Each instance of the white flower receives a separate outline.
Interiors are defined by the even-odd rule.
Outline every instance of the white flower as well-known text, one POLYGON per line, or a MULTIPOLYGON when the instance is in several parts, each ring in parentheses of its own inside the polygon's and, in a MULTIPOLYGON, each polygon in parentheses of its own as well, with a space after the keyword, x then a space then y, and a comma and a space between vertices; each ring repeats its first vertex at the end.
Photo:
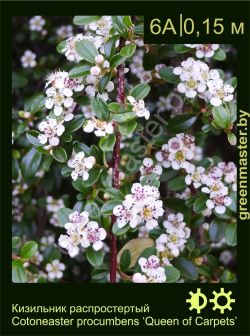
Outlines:
POLYGON ((172 214, 168 215, 168 220, 163 222, 163 225, 166 230, 166 234, 162 234, 157 238, 156 243, 156 247, 159 252, 161 252, 165 258, 167 255, 167 259, 171 259, 177 257, 184 248, 188 238, 190 237, 190 229, 186 225, 186 224, 183 220, 183 214, 177 213, 176 215, 172 214))
POLYGON ((186 170, 187 173, 191 173, 194 169, 194 165, 189 162, 195 158, 197 148, 195 145, 195 140, 193 136, 181 133, 170 139, 169 139, 168 143, 163 145, 161 151, 157 152, 155 156, 158 162, 160 162, 163 167, 166 168, 172 167, 174 170, 178 170, 182 168, 186 170))
POLYGON ((53 262, 47 264, 45 268, 45 269, 48 273, 48 279, 50 280, 61 279, 63 276, 63 272, 65 269, 65 265, 58 260, 56 259, 52 261, 53 262))
POLYGON ((210 58, 214 55, 214 51, 218 49, 219 48, 219 44, 183 44, 186 46, 191 48, 195 48, 196 50, 196 57, 199 58, 203 58, 205 57, 210 58))
POLYGON ((220 194, 214 197, 210 194, 210 199, 206 201, 206 204, 209 209, 214 209, 216 213, 220 214, 224 214, 226 210, 226 207, 230 206, 232 202, 231 198, 227 196, 220 194))
POLYGON ((84 132, 89 133, 90 133, 94 132, 96 136, 101 137, 106 135, 107 134, 112 134, 114 129, 113 128, 112 122, 108 122, 97 119, 93 117, 92 118, 86 121, 83 128, 84 132))
POLYGON ((129 103, 133 105, 133 107, 132 111, 139 117, 145 117, 145 119, 149 119, 150 116, 150 112, 149 111, 145 106, 144 100, 137 100, 133 97, 132 96, 128 96, 127 99, 129 102, 129 103))
POLYGON ((32 17, 29 21, 29 27, 31 31, 37 31, 41 32, 43 30, 43 26, 44 26, 46 22, 44 18, 41 16, 36 16, 32 17))
POLYGON ((94 250, 99 251, 103 246, 103 241, 106 237, 106 231, 102 228, 99 227, 97 222, 89 222, 88 213, 86 212, 79 213, 74 211, 69 217, 70 222, 65 224, 65 229, 67 230, 66 235, 60 235, 58 242, 60 246, 68 251, 70 257, 76 256, 79 252, 81 247, 87 248, 92 245, 94 250))
POLYGON ((140 180, 142 180, 144 176, 151 174, 156 174, 160 176, 162 173, 162 167, 159 165, 155 165, 152 159, 150 158, 145 158, 144 157, 143 164, 139 169, 142 176, 141 175, 140 180))
POLYGON ((37 62, 36 61, 36 54, 29 50, 26 50, 23 55, 22 54, 21 61, 22 65, 24 68, 31 67, 31 68, 36 66, 37 62))
POLYGON ((60 141, 59 138, 64 132, 65 131, 65 127, 55 119, 47 117, 46 120, 42 121, 39 125, 39 129, 43 134, 39 134, 38 138, 41 144, 46 145, 44 144, 49 143, 50 146, 54 147, 58 145, 60 141))
POLYGON ((134 274, 132 280, 135 283, 164 283, 166 280, 165 268, 161 267, 159 258, 156 256, 152 255, 147 259, 143 257, 140 258, 138 262, 141 268, 142 273, 138 273, 140 272, 134 274))
POLYGON ((208 81, 207 86, 208 84, 209 92, 210 92, 212 96, 210 100, 210 103, 214 106, 219 106, 224 102, 228 102, 233 100, 233 94, 234 90, 233 86, 224 83, 222 79, 219 78, 219 79, 208 81))
POLYGON ((111 16, 103 16, 98 20, 89 24, 88 27, 90 30, 95 31, 96 34, 99 35, 104 36, 104 37, 109 35, 109 32, 112 27, 112 20, 111 16))
POLYGON ((61 38, 61 39, 65 39, 71 37, 73 33, 73 26, 71 25, 64 25, 62 26, 61 26, 56 30, 57 36, 61 38))
POLYGON ((151 230, 157 226, 158 226, 158 218, 163 215, 163 205, 161 200, 159 200, 159 192, 157 188, 149 186, 148 185, 144 186, 138 183, 134 183, 131 189, 132 194, 126 195, 125 199, 122 205, 118 205, 113 209, 113 213, 117 218, 117 223, 119 228, 121 228, 128 224, 131 228, 135 228, 140 224, 145 224, 147 229, 151 230))
POLYGON ((85 181, 88 180, 89 176, 89 171, 94 165, 96 161, 94 157, 93 156, 87 157, 85 157, 85 153, 84 152, 80 152, 78 153, 73 155, 69 161, 68 162, 68 166, 71 168, 73 168, 73 173, 72 171, 71 175, 72 178, 75 182, 79 176, 80 177, 85 181))
POLYGON ((220 254, 219 259, 222 263, 222 264, 227 265, 233 260, 233 255, 231 251, 227 250, 224 251, 220 254))
POLYGON ((98 223, 93 221, 92 221, 88 223, 85 228, 82 232, 81 245, 82 247, 86 248, 92 245, 94 250, 96 251, 100 250, 103 246, 103 242, 102 242, 106 237, 106 232, 103 228, 99 228, 98 223))
POLYGON ((91 67, 90 72, 92 76, 96 76, 100 75, 101 71, 100 67, 96 66, 92 66, 94 67, 91 67))
POLYGON ((196 189, 200 187, 202 184, 202 177, 205 171, 205 168, 203 167, 197 167, 193 172, 185 177, 185 181, 187 185, 189 185, 193 183, 193 185, 196 189))
POLYGON ((96 57, 95 55, 95 60, 96 64, 103 64, 105 59, 104 60, 104 56, 100 54, 99 53, 96 57))

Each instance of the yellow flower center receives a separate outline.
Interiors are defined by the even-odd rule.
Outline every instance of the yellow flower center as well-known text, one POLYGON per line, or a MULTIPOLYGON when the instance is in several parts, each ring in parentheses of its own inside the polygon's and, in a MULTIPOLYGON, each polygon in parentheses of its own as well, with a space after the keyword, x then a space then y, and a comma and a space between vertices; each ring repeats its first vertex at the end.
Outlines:
POLYGON ((143 209, 143 216, 147 219, 152 217, 152 210, 150 208, 146 207, 143 209))
POLYGON ((178 151, 175 155, 176 160, 179 161, 183 161, 184 159, 184 155, 182 151, 178 151))
POLYGON ((191 79, 186 82, 188 83, 186 83, 189 88, 192 89, 196 88, 197 84, 197 82, 193 79, 191 79))

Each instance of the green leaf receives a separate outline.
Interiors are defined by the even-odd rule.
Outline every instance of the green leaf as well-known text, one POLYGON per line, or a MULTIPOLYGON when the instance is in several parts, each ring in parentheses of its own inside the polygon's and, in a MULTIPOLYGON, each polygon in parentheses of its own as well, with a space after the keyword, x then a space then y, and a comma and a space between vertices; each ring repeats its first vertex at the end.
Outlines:
POLYGON ((95 280, 100 280, 104 278, 106 279, 109 272, 107 268, 99 267, 100 268, 95 268, 91 273, 92 279, 95 280))
POLYGON ((148 94, 150 90, 150 86, 146 83, 141 83, 132 88, 130 92, 129 91, 129 95, 133 96, 135 98, 141 100, 139 99, 144 99, 148 94))
POLYGON ((35 148, 31 148, 26 154, 23 158, 20 165, 22 176, 26 179, 27 177, 27 179, 35 176, 36 173, 39 169, 42 157, 42 154, 37 152, 35 148))
POLYGON ((46 171, 48 171, 53 161, 53 159, 50 155, 46 155, 44 160, 42 164, 42 169, 46 171))
POLYGON ((120 65, 126 61, 126 57, 123 56, 119 53, 118 53, 113 56, 112 57, 110 61, 110 67, 112 68, 116 68, 120 65))
POLYGON ((216 50, 213 56, 213 59, 221 61, 224 61, 226 58, 226 54, 224 50, 220 48, 216 50))
POLYGON ((137 35, 144 35, 144 24, 142 23, 139 24, 134 27, 134 33, 137 35))
POLYGON ((208 200, 207 196, 202 196, 198 197, 195 201, 193 206, 193 210, 195 213, 199 213, 206 209, 207 208, 206 204, 207 198, 208 200))
POLYGON ((45 99, 43 95, 36 95, 26 100, 24 107, 24 110, 30 112, 31 114, 35 114, 36 112, 40 111, 44 108, 45 104, 45 99))
POLYGON ((209 236, 212 241, 216 243, 217 243, 223 239, 225 231, 226 227, 226 222, 217 218, 216 218, 210 223, 209 228, 209 236))
POLYGON ((165 81, 169 83, 176 84, 178 84, 180 81, 179 77, 174 74, 173 72, 173 68, 167 67, 163 67, 165 68, 160 69, 159 73, 161 78, 165 81))
POLYGON ((235 146, 237 143, 237 137, 231 132, 229 133, 227 133, 227 137, 228 141, 230 144, 230 145, 235 146))
POLYGON ((98 147, 94 145, 91 145, 90 150, 90 155, 95 157, 97 162, 98 163, 102 164, 103 160, 102 159, 102 154, 98 147))
POLYGON ((75 16, 73 20, 73 23, 76 25, 87 25, 100 19, 102 17, 100 16, 75 16))
POLYGON ((14 260, 12 263, 12 282, 15 283, 25 283, 27 281, 27 277, 25 269, 23 266, 23 265, 22 261, 18 260, 14 260))
POLYGON ((219 106, 215 107, 215 105, 212 109, 212 113, 214 120, 216 124, 217 125, 221 128, 225 129, 229 127, 231 123, 231 118, 230 111, 222 106, 219 106))
POLYGON ((95 46, 92 42, 85 40, 80 40, 76 45, 76 50, 80 57, 89 62, 93 64, 95 63, 95 56, 99 55, 98 54, 98 52, 95 46))
POLYGON ((230 223, 232 224, 228 224, 225 231, 225 239, 228 245, 233 246, 237 245, 237 227, 236 223, 230 223))
POLYGON ((124 112, 126 113, 122 113, 113 115, 112 119, 118 122, 122 122, 122 123, 127 121, 130 120, 134 119, 136 116, 137 115, 133 112, 124 112))
POLYGON ((108 40, 104 46, 104 51, 106 58, 107 59, 109 60, 114 55, 116 46, 114 45, 116 45, 116 41, 119 39, 119 35, 115 35, 108 39, 108 40))
POLYGON ((180 176, 178 177, 177 177, 171 180, 168 184, 168 186, 170 190, 175 191, 183 189, 186 187, 185 178, 185 176, 180 176))
POLYGON ((109 82, 111 77, 111 73, 109 73, 100 78, 98 85, 98 90, 101 95, 104 91, 106 87, 109 82))
POLYGON ((26 137, 29 142, 35 146, 41 146, 41 144, 39 140, 38 139, 39 132, 38 132, 34 130, 30 130, 32 131, 28 131, 26 134, 26 137))
POLYGON ((102 206, 101 211, 102 215, 111 215, 113 214, 113 210, 115 206, 120 205, 121 205, 121 200, 118 200, 115 199, 111 200, 107 202, 102 206))
POLYGON ((197 280, 198 276, 198 273, 196 268, 193 263, 181 257, 178 257, 172 261, 172 264, 180 271, 181 275, 188 279, 197 280))
POLYGON ((115 188, 111 187, 113 188, 108 188, 104 191, 114 198, 119 199, 121 199, 121 201, 124 197, 123 193, 119 190, 115 188))
POLYGON ((116 113, 120 111, 122 108, 120 104, 116 102, 113 102, 109 104, 108 107, 109 111, 113 112, 117 112, 116 113))
POLYGON ((124 16, 123 21, 127 28, 128 27, 129 28, 133 26, 132 19, 131 21, 131 16, 124 16))
POLYGON ((12 75, 12 89, 22 88, 26 86, 28 84, 28 80, 25 76, 18 73, 17 72, 13 72, 12 75))
POLYGON ((228 112, 230 116, 230 120, 232 124, 233 123, 237 120, 237 105, 233 102, 226 102, 225 105, 226 109, 228 112))
POLYGON ((87 181, 83 181, 83 185, 86 187, 89 187, 96 183, 98 181, 100 174, 102 170, 99 168, 97 167, 92 168, 89 172, 89 177, 87 181))
POLYGON ((131 254, 129 250, 127 249, 125 249, 122 253, 120 259, 120 268, 122 272, 126 272, 129 268, 131 263, 131 254))
POLYGON ((12 249, 16 248, 20 243, 21 241, 20 237, 13 237, 12 240, 12 249))
POLYGON ((178 269, 172 266, 166 266, 165 269, 166 279, 167 277, 166 281, 167 283, 171 283, 175 282, 179 279, 180 275, 180 273, 178 269))
POLYGON ((174 48, 177 53, 185 53, 190 51, 191 49, 191 48, 186 46, 183 44, 174 44, 174 48))
POLYGON ((99 119, 104 120, 109 120, 109 116, 110 116, 108 108, 108 104, 101 98, 93 98, 91 104, 93 110, 96 114, 99 119))
POLYGON ((122 16, 111 16, 112 20, 113 26, 118 33, 125 38, 127 37, 127 29, 125 25, 123 19, 124 21, 124 17, 122 16))
POLYGON ((72 186, 78 191, 84 194, 86 194, 87 190, 87 188, 83 183, 84 181, 82 179, 78 178, 77 180, 72 182, 72 186))
POLYGON ((80 115, 76 115, 72 120, 65 123, 65 128, 67 133, 72 133, 76 131, 82 127, 84 123, 85 119, 84 116, 80 115))
POLYGON ((125 136, 130 134, 135 130, 137 126, 137 122, 134 120, 129 120, 123 123, 119 123, 118 126, 120 133, 125 136))
POLYGON ((82 151, 88 156, 90 156, 90 149, 86 144, 76 141, 75 140, 73 147, 74 147, 74 151, 77 153, 82 151))
POLYGON ((116 139, 114 134, 108 134, 108 135, 101 137, 99 141, 99 146, 102 150, 103 151, 105 152, 112 151, 115 143, 116 139))
POLYGON ((65 48, 66 44, 66 40, 62 41, 58 44, 56 48, 58 53, 62 53, 62 50, 65 48))
POLYGON ((125 234, 130 228, 130 227, 131 226, 127 225, 122 228, 119 228, 117 223, 114 223, 112 227, 112 233, 117 236, 120 236, 125 234))
POLYGON ((86 76, 90 74, 90 70, 91 66, 86 64, 79 64, 75 66, 69 71, 69 77, 71 78, 75 78, 82 77, 86 76))
POLYGON ((197 115, 194 113, 186 113, 182 115, 179 115, 170 120, 167 126, 167 129, 172 132, 175 133, 182 132, 188 129, 195 123, 197 119, 197 115))
POLYGON ((103 262, 104 255, 104 251, 103 250, 95 251, 92 247, 88 247, 86 251, 86 255, 87 259, 92 266, 95 267, 101 266, 103 262))
POLYGON ((67 154, 65 150, 63 149, 65 148, 63 148, 59 146, 60 147, 56 147, 52 149, 52 155, 56 161, 61 162, 61 163, 66 161, 67 159, 67 154))
POLYGON ((35 255, 38 250, 38 245, 37 243, 33 241, 30 241, 28 242, 22 247, 21 252, 20 254, 23 259, 29 259, 33 256, 35 255))
POLYGON ((229 84, 229 85, 233 86, 234 90, 237 86, 237 77, 232 77, 228 79, 227 79, 225 83, 225 84, 229 84))
POLYGON ((64 227, 65 224, 69 222, 69 215, 73 213, 74 211, 71 209, 67 208, 64 208, 60 209, 57 213, 57 218, 59 223, 61 227, 64 227))
POLYGON ((94 202, 88 202, 85 207, 85 212, 86 210, 89 214, 90 218, 95 220, 100 218, 101 213, 100 212, 98 205, 94 202))
POLYGON ((134 53, 136 49, 136 45, 135 44, 131 44, 129 45, 124 47, 120 50, 120 54, 125 57, 127 58, 132 56, 134 53))

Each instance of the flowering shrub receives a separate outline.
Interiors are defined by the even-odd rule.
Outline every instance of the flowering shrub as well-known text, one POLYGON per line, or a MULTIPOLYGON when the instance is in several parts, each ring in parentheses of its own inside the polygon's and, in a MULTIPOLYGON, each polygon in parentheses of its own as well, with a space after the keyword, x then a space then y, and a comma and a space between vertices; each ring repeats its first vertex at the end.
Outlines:
POLYGON ((143 17, 111 16, 42 17, 36 16, 28 19, 24 17, 13 23, 14 30, 25 27, 16 37, 13 65, 13 128, 12 132, 13 224, 13 282, 122 282, 145 283, 196 282, 236 282, 236 192, 235 139, 236 103, 235 50, 232 45, 202 44, 146 45, 143 40, 143 17))

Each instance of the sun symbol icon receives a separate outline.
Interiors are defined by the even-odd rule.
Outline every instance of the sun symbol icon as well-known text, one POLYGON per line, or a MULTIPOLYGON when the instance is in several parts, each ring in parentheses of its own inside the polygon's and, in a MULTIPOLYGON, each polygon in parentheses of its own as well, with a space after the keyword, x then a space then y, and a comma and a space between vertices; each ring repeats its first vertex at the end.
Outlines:
POLYGON ((221 314, 224 314, 225 309, 232 310, 231 303, 235 303, 235 299, 232 299, 231 296, 232 292, 230 291, 227 293, 225 293, 224 288, 221 288, 220 292, 218 293, 215 291, 213 291, 214 298, 209 300, 211 303, 215 303, 214 304, 213 310, 219 309, 221 314), (225 304, 221 304, 220 302, 217 302, 224 298, 225 304))

